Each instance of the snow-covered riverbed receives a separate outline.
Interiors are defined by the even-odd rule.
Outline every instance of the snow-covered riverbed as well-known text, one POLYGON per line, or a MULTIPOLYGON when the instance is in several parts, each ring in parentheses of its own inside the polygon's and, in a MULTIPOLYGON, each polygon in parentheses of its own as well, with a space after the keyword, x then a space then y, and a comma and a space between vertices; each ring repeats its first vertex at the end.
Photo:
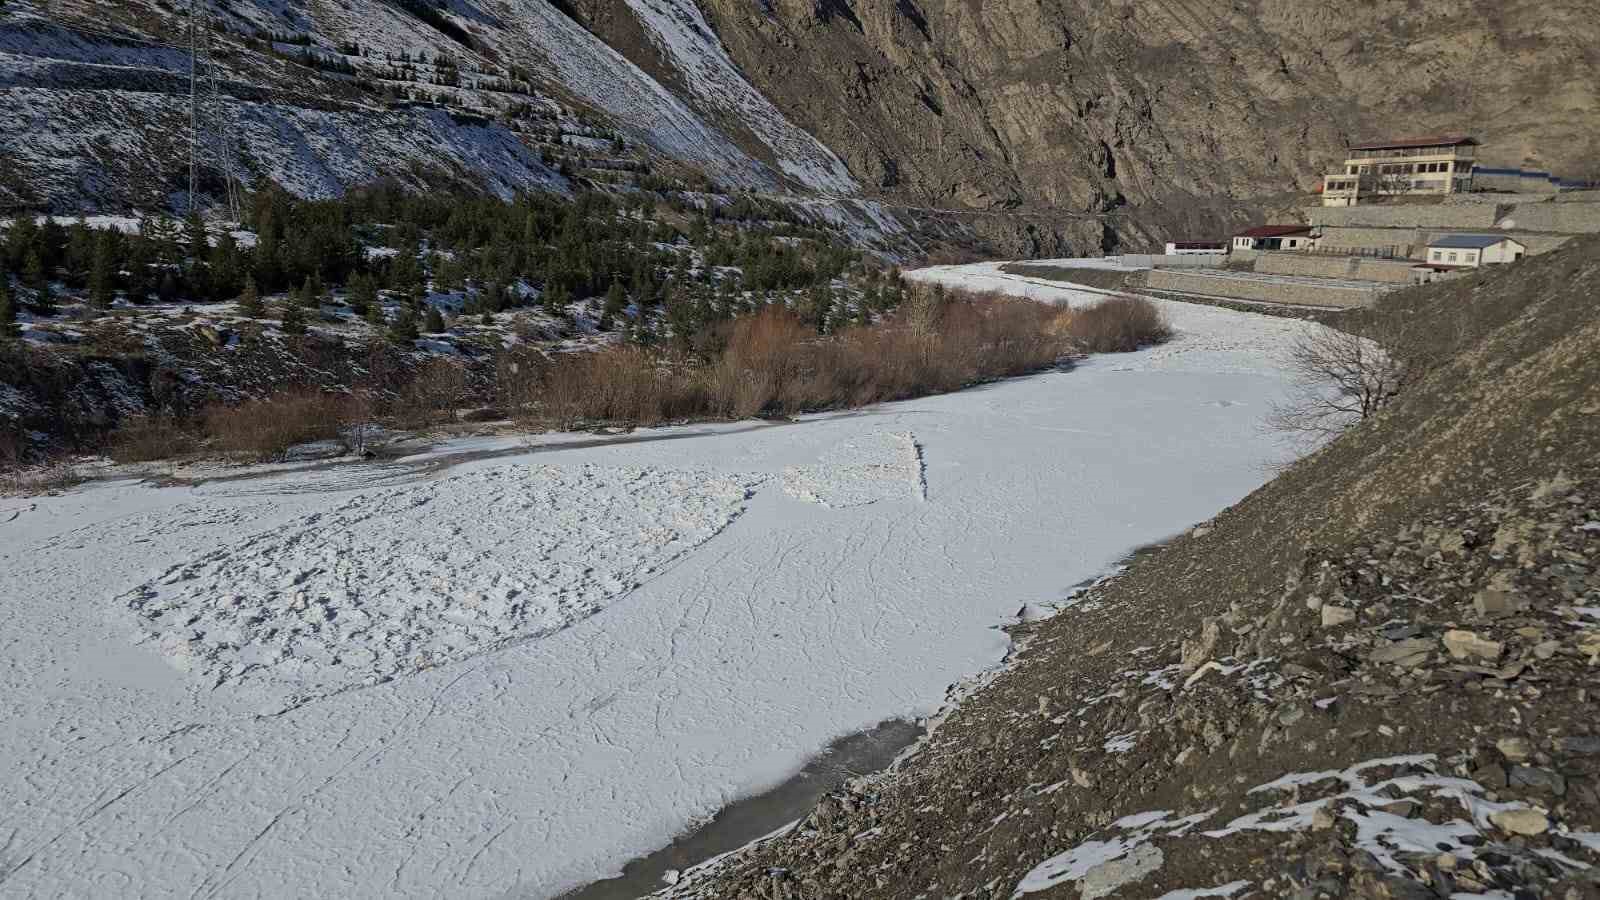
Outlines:
MULTIPOLYGON (((832 738, 938 708, 949 684, 997 663, 1007 648, 1000 627, 1025 603, 1051 603, 1128 552, 1206 518, 1263 482, 1285 451, 1260 423, 1285 386, 1281 352, 1299 322, 1169 303, 1176 341, 1142 353, 1092 358, 1077 369, 786 425, 664 429, 642 442, 560 448, 436 469, 366 464, 175 489, 106 483, 52 498, 0 501, 0 895, 545 896, 605 876, 736 798, 779 783, 832 738)), ((918 274, 1052 300, 1091 299, 981 265, 918 274)))

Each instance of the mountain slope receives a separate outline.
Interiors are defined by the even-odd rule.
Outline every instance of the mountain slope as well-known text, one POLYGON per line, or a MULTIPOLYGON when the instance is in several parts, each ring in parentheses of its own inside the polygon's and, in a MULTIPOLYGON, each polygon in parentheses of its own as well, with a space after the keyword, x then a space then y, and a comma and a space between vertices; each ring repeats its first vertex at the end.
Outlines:
POLYGON ((1423 342, 1404 351, 1426 373, 1380 416, 1349 431, 1238 504, 1131 565, 1126 574, 1075 596, 1057 618, 1017 625, 1021 648, 1010 666, 943 717, 927 743, 895 771, 829 796, 797 827, 671 893, 673 897, 1160 896, 1382 897, 1515 896, 1592 897, 1600 887, 1600 739, 1592 712, 1600 671, 1600 314, 1594 288, 1600 240, 1590 238, 1515 266, 1389 296, 1377 315, 1427 324, 1423 342))
MULTIPOLYGON (((1484 138, 1483 160, 1585 177, 1600 171, 1600 27, 1586 2, 1375 0, 1338 6, 1283 0, 1049 0, 1021 5, 918 0, 866 4, 840 0, 403 0, 256 0, 208 7, 216 37, 214 134, 229 134, 237 163, 256 185, 272 179, 299 193, 325 195, 383 174, 418 186, 456 182, 494 191, 565 188, 561 162, 581 176, 656 171, 728 187, 828 199, 866 197, 896 205, 904 222, 936 210, 973 211, 966 221, 1007 253, 1057 255, 1213 232, 1296 202, 1352 138, 1432 131, 1471 131, 1484 138)), ((152 1, 11 0, 0 14, 0 115, 0 206, 71 209, 163 203, 187 186, 188 46, 183 8, 152 1)), ((207 157, 212 192, 220 183, 220 153, 207 157)))

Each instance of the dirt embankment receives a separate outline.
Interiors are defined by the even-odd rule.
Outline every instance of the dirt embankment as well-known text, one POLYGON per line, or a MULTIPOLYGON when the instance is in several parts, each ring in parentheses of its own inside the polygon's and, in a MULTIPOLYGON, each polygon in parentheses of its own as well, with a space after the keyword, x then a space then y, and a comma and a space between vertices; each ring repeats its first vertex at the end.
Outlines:
POLYGON ((1024 645, 1013 665, 952 712, 917 755, 890 774, 829 794, 798 827, 674 892, 679 897, 1156 897, 1185 888, 1200 897, 1600 897, 1600 405, 1600 240, 1592 239, 1517 265, 1390 295, 1370 315, 1413 324, 1404 354, 1427 373, 1378 418, 1353 429, 1235 506, 1090 592, 1057 618, 1018 630, 1024 645))

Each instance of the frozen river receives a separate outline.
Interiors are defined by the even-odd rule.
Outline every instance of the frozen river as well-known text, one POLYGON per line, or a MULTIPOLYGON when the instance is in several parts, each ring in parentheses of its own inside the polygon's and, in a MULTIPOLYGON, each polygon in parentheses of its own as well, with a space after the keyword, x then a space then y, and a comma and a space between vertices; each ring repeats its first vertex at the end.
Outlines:
MULTIPOLYGON (((560 436, 534 438, 539 450, 440 467, 364 463, 186 488, 103 483, 55 497, 0 501, 0 896, 547 896, 608 875, 737 799, 781 782, 833 738, 936 710, 952 683, 997 664, 1008 647, 1002 627, 1025 602, 1048 605, 1128 552, 1207 518, 1264 482, 1287 453, 1261 424, 1286 385, 1282 353, 1300 322, 1168 303, 1175 341, 1140 353, 1095 357, 1077 368, 777 427, 747 424, 657 430, 658 440, 564 448, 560 436)), ((918 276, 1070 303, 1093 298, 977 266, 924 270, 918 276)))

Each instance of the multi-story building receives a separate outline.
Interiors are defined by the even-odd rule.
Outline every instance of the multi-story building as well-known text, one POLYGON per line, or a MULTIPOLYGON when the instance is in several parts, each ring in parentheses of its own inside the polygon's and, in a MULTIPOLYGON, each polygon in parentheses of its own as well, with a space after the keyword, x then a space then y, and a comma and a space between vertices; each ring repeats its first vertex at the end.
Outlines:
POLYGON ((1325 176, 1322 197, 1323 206, 1351 206, 1373 197, 1411 195, 1441 195, 1471 191, 1477 141, 1470 136, 1448 135, 1353 145, 1340 170, 1325 176))

